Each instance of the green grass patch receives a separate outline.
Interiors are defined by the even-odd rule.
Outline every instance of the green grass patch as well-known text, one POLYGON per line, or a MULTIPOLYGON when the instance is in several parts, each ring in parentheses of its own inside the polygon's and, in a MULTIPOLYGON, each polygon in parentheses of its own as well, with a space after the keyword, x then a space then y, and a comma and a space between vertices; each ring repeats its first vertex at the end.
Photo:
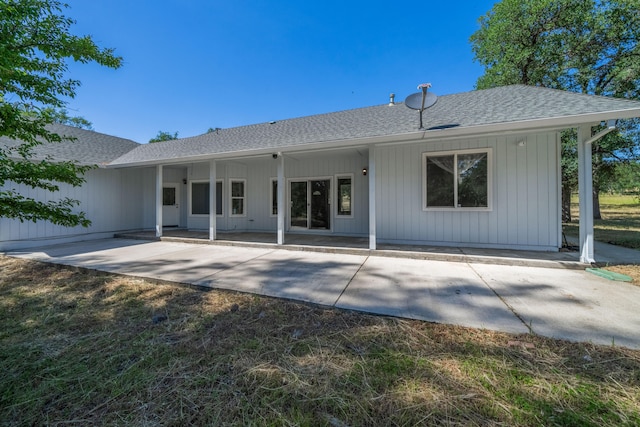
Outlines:
MULTIPOLYGON (((596 240, 612 244, 636 249, 640 249, 640 200, 638 196, 628 195, 614 195, 604 194, 600 196, 600 204, 602 219, 594 220, 594 236, 596 240)), ((572 199, 572 221, 563 225, 564 232, 571 236, 578 236, 579 232, 579 200, 575 195, 572 199)))
POLYGON ((0 257, 0 425, 183 425, 312 426, 503 425, 518 426, 563 425, 634 426, 640 424, 640 352, 623 348, 566 342, 532 336, 515 336, 496 332, 362 314, 225 291, 204 291, 104 274, 93 274, 40 263, 0 257))

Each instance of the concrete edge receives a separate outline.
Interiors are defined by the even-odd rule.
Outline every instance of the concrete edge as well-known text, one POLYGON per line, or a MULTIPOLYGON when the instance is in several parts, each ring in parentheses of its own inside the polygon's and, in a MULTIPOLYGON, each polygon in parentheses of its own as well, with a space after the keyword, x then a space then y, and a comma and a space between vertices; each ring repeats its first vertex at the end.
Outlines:
POLYGON ((512 266, 583 270, 591 266, 577 261, 559 261, 524 258, 518 258, 480 255, 458 254, 425 252, 397 250, 373 250, 361 248, 351 248, 324 246, 292 245, 278 245, 274 243, 266 243, 217 240, 212 241, 200 239, 179 237, 169 237, 165 236, 148 238, 122 233, 114 235, 115 238, 124 238, 136 240, 159 241, 205 245, 243 247, 263 249, 273 249, 351 255, 370 256, 451 262, 486 264, 512 266))

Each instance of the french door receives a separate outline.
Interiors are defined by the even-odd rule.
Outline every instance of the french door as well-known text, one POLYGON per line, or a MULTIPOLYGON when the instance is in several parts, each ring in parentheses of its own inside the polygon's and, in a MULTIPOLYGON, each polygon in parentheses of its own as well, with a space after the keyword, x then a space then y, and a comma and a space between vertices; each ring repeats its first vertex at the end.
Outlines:
POLYGON ((290 229, 304 229, 327 230, 331 230, 331 207, 330 203, 331 187, 331 179, 317 179, 313 180, 291 180, 289 189, 290 199, 290 229))
POLYGON ((179 198, 179 192, 180 186, 177 184, 169 184, 165 183, 163 186, 162 201, 162 218, 163 226, 178 226, 180 221, 179 198))

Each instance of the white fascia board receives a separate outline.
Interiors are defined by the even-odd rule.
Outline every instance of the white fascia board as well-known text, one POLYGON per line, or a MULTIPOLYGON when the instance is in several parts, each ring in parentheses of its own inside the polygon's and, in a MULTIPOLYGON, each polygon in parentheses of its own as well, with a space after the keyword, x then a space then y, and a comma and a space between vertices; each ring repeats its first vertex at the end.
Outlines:
POLYGON ((447 138, 467 137, 473 135, 482 136, 502 133, 557 130, 575 127, 585 124, 595 124, 605 121, 640 117, 640 107, 631 109, 616 110, 558 117, 525 120, 440 129, 434 130, 423 130, 400 134, 339 140, 335 140, 259 149, 197 155, 178 158, 150 160, 120 164, 114 164, 106 165, 107 168, 119 168, 153 166, 160 164, 169 165, 208 161, 212 159, 226 160, 239 158, 258 157, 272 154, 276 152, 287 153, 346 148, 357 146, 404 143, 447 138))
POLYGON ((324 141, 318 142, 251 150, 244 150, 229 152, 205 154, 178 158, 154 160, 107 165, 108 168, 116 168, 137 167, 154 166, 158 164, 168 165, 201 162, 208 161, 212 159, 221 160, 227 160, 243 158, 270 156, 275 153, 282 153, 282 154, 335 149, 346 149, 366 145, 388 142, 414 141, 420 139, 425 132, 421 131, 404 134, 354 139, 324 141))
POLYGON ((627 110, 609 111, 601 113, 593 113, 567 116, 516 121, 517 122, 505 122, 473 126, 468 126, 460 128, 450 128, 439 130, 425 131, 422 139, 437 139, 445 135, 448 137, 458 136, 481 135, 508 132, 523 132, 535 130, 565 129, 587 124, 597 124, 604 121, 640 117, 640 108, 627 110))

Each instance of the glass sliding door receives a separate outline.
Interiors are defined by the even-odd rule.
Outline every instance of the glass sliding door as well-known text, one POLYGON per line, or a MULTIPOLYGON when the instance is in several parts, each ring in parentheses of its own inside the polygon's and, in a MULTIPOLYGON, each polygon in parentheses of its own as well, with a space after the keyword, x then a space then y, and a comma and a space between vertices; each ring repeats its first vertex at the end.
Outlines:
POLYGON ((290 226, 293 228, 308 228, 308 185, 307 181, 291 181, 290 186, 291 199, 290 226))
POLYGON ((311 196, 310 217, 311 219, 309 228, 314 229, 330 229, 330 216, 331 212, 329 199, 330 195, 330 180, 314 180, 309 182, 311 196))
POLYGON ((317 180, 308 180, 290 181, 290 228, 306 229, 327 230, 331 229, 331 214, 330 195, 331 179, 321 179, 317 180))

